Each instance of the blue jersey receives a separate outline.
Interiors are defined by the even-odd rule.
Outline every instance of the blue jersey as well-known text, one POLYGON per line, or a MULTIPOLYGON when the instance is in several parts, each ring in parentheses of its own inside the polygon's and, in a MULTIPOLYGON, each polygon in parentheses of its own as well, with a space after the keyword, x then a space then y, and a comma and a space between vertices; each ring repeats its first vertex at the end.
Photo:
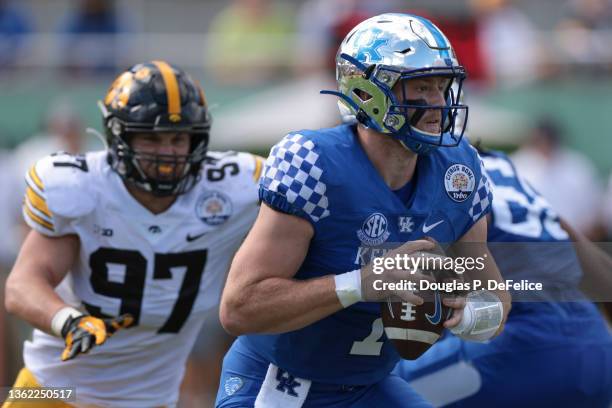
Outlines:
POLYGON ((488 232, 489 247, 505 279, 512 279, 516 281, 523 279, 542 282, 544 288, 543 292, 513 293, 515 300, 577 300, 584 299, 577 289, 581 276, 581 268, 568 234, 560 225, 559 218, 546 200, 541 196, 524 180, 519 177, 511 161, 503 153, 497 152, 482 153, 482 159, 495 196, 488 232))
POLYGON ((469 407, 514 407, 518 406, 541 407, 609 407, 612 399, 612 338, 600 314, 594 305, 588 301, 557 302, 553 300, 578 299, 582 297, 578 287, 581 269, 567 233, 561 228, 558 217, 545 200, 518 176, 510 160, 502 152, 481 153, 494 196, 488 233, 489 247, 505 279, 542 281, 547 289, 536 302, 527 302, 513 290, 513 305, 503 332, 497 337, 485 343, 470 342, 450 335, 437 342, 425 354, 415 361, 404 360, 398 363, 394 373, 407 380, 416 391, 433 405, 452 408, 469 407), (555 286, 562 291, 549 290, 548 286, 555 286), (450 378, 449 387, 440 387, 440 383, 448 383, 450 378))
MULTIPOLYGON (((344 125, 317 131, 303 131, 290 134, 273 147, 261 180, 260 197, 264 203, 277 210, 303 218, 313 225, 314 234, 306 257, 295 278, 306 279, 355 270, 368 263, 372 257, 383 255, 385 243, 401 243, 429 236, 443 243, 455 242, 480 219, 489 212, 492 195, 478 155, 465 139, 457 148, 440 148, 429 155, 418 157, 416 169, 408 194, 397 194, 389 188, 366 155, 358 140, 353 126, 344 125)), ((277 335, 243 335, 238 341, 240 347, 298 376, 321 382, 358 385, 378 382, 391 371, 399 356, 384 334, 378 303, 358 303, 302 329, 277 335)))

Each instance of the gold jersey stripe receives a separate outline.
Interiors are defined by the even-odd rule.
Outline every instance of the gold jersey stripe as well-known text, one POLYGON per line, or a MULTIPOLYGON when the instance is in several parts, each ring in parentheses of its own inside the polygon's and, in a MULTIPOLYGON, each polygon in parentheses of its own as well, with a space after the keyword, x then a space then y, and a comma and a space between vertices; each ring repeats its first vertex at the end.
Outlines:
POLYGON ((29 174, 26 174, 25 179, 25 184, 27 185, 25 186, 30 188, 39 194, 39 195, 44 193, 39 189, 31 178, 29 174))
POLYGON ((44 198, 39 195, 28 185, 26 189, 26 194, 27 198, 33 207, 48 217, 52 219, 52 215, 46 203, 44 198))
POLYGON ((42 182, 37 174, 36 169, 35 171, 35 166, 32 166, 29 171, 29 175, 32 180, 38 188, 42 191, 44 191, 44 187, 42 182))
POLYGON ((23 204, 27 206, 31 212, 39 218, 48 223, 52 225, 53 225, 54 221, 52 217, 52 213, 50 213, 51 217, 48 216, 35 207, 26 195, 22 203, 23 204))
POLYGON ((258 181, 261 175, 262 170, 264 161, 262 157, 255 155, 253 155, 255 159, 256 162, 254 171, 253 176, 254 181, 258 181))
POLYGON ((32 212, 26 203, 23 207, 28 217, 33 221, 45 228, 51 231, 54 231, 54 225, 46 221, 32 212))
POLYGON ((160 71, 166 88, 168 110, 168 114, 171 115, 175 114, 180 115, 181 111, 180 96, 178 82, 172 68, 164 61, 152 61, 160 71))
POLYGON ((30 211, 30 212, 43 221, 53 226, 53 218, 48 217, 33 206, 29 199, 25 196, 23 201, 22 204, 27 207, 30 211))

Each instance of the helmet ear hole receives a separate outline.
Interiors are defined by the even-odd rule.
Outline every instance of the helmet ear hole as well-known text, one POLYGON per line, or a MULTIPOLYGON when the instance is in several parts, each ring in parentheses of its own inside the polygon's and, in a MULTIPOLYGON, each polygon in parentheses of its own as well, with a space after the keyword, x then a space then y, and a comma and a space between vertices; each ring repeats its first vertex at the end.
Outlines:
POLYGON ((367 92, 361 89, 355 89, 354 88, 353 93, 356 97, 360 99, 361 102, 366 102, 371 99, 372 99, 373 96, 367 92))

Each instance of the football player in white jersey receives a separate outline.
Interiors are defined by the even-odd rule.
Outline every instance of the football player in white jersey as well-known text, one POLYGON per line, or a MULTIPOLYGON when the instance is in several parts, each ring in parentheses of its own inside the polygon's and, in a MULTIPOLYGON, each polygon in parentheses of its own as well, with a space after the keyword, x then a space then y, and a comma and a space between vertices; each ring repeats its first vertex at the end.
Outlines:
POLYGON ((14 386, 74 387, 77 401, 55 406, 170 407, 176 405, 185 362, 207 311, 217 305, 230 260, 255 218, 258 206, 257 182, 262 166, 261 158, 245 153, 215 153, 207 151, 211 120, 202 89, 184 72, 160 60, 133 66, 117 78, 100 104, 108 149, 76 156, 59 153, 41 159, 26 174, 27 190, 23 208, 24 219, 32 227, 6 284, 6 308, 35 327, 33 338, 24 345, 24 366, 14 386))

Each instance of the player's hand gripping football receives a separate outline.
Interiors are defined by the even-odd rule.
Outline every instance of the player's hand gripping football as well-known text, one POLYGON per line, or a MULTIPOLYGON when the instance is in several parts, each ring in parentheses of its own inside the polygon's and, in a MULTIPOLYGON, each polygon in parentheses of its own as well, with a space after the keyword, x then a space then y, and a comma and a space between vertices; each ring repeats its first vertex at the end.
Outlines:
POLYGON ((131 314, 124 314, 114 318, 102 319, 89 315, 83 315, 76 317, 69 318, 62 328, 61 333, 65 341, 65 348, 61 356, 62 361, 70 360, 81 353, 86 353, 93 347, 102 344, 117 331, 121 329, 130 327, 135 322, 131 314))
POLYGON ((413 291, 399 288, 392 284, 414 282, 414 287, 418 290, 421 281, 436 281, 432 273, 436 272, 431 266, 433 262, 427 263, 423 261, 427 258, 438 258, 444 255, 436 254, 437 248, 436 243, 428 239, 422 239, 407 242, 386 254, 383 260, 378 261, 379 273, 375 273, 374 260, 361 269, 361 280, 362 296, 365 301, 384 301, 389 300, 393 302, 408 302, 414 305, 421 305, 425 300, 413 291), (388 258, 397 259, 397 255, 403 259, 407 257, 416 258, 422 258, 420 265, 429 265, 429 269, 422 268, 418 269, 387 267, 393 263, 383 263, 388 258), (380 265, 384 265, 384 270, 381 274, 380 265))

